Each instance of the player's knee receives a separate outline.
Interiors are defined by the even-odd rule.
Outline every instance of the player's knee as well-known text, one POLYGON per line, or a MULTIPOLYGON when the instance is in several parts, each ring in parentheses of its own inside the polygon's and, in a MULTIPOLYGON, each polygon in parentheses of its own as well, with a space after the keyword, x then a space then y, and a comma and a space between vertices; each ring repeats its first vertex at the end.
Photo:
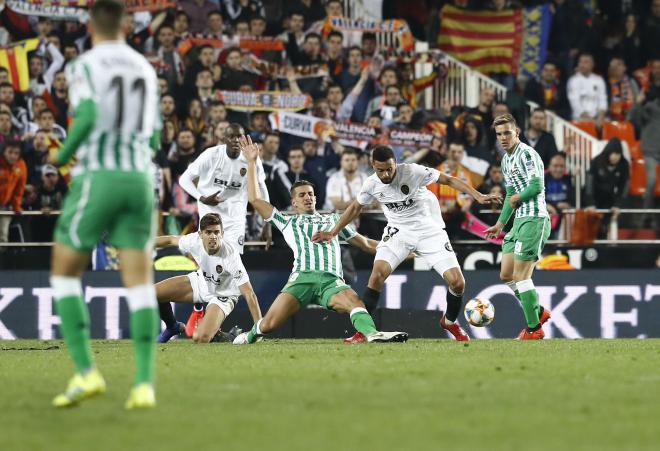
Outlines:
POLYGON ((274 330, 275 329, 275 325, 271 318, 267 317, 263 318, 259 324, 259 329, 262 334, 267 334, 274 330))
POLYGON ((213 338, 213 335, 206 333, 194 333, 193 336, 193 342, 196 343, 210 343, 213 338))
POLYGON ((513 279, 513 274, 510 272, 501 271, 500 274, 500 278, 502 282, 507 283, 512 281, 513 279))
POLYGON ((374 268, 370 277, 369 284, 371 286, 381 287, 388 275, 386 271, 383 268, 375 267, 374 268))
POLYGON ((459 277, 449 282, 449 286, 452 292, 456 294, 463 294, 465 290, 465 281, 463 277, 459 277))

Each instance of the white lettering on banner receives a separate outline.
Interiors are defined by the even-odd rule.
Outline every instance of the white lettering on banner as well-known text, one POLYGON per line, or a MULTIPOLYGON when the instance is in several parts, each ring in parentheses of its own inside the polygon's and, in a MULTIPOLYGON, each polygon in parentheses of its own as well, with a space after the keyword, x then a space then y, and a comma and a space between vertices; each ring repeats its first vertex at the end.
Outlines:
MULTIPOLYGON (((0 288, 0 313, 19 296, 23 295, 23 288, 0 288)), ((17 337, 6 327, 2 321, 0 321, 0 339, 7 340, 13 340, 17 337)))
POLYGON ((639 286, 627 285, 614 285, 612 286, 597 286, 595 290, 601 297, 601 334, 602 338, 617 338, 616 323, 628 323, 635 327, 638 325, 638 314, 636 307, 627 312, 616 312, 616 307, 615 302, 617 296, 631 296, 635 302, 641 302, 641 291, 639 286))
POLYGON ((401 287, 407 280, 407 275, 397 275, 393 274, 388 277, 385 282, 386 294, 386 300, 385 307, 389 309, 401 309, 401 287))
POLYGON ((435 285, 433 289, 426 307, 426 310, 435 310, 446 311, 446 299, 447 291, 446 287, 435 285))
POLYGON ((49 287, 45 288, 34 288, 31 293, 38 298, 38 333, 39 339, 46 340, 55 338, 53 326, 61 324, 59 316, 53 314, 53 304, 54 290, 49 287))
POLYGON ((119 326, 120 320, 120 300, 122 297, 126 297, 126 288, 107 288, 91 287, 87 286, 85 292, 85 300, 87 304, 94 298, 105 298, 105 321, 106 339, 121 339, 121 330, 119 326))
POLYGON ((494 265, 494 256, 492 252, 488 251, 477 251, 468 255, 465 260, 463 264, 464 270, 476 270, 476 263, 479 261, 484 261, 490 264, 490 265, 494 265))
POLYGON ((644 301, 649 302, 656 296, 660 296, 660 285, 653 285, 647 284, 645 288, 645 292, 644 301))
POLYGON ((578 298, 588 292, 587 286, 566 286, 564 289, 566 296, 554 306, 552 303, 552 297, 556 291, 555 287, 546 286, 536 287, 539 297, 539 302, 545 308, 549 308, 553 314, 550 322, 546 324, 543 328, 547 338, 552 338, 554 334, 553 326, 559 330, 565 338, 577 339, 582 337, 578 330, 569 322, 564 313, 578 298))

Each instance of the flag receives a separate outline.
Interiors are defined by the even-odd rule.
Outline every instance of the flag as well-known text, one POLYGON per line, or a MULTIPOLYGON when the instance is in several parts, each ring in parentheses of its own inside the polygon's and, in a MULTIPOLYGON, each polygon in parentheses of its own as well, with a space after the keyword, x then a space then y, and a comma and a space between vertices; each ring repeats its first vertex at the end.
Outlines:
POLYGON ((15 43, 14 45, 0 49, 0 67, 7 68, 9 75, 9 80, 12 84, 15 90, 19 92, 24 92, 29 90, 30 79, 29 74, 27 54, 36 49, 39 45, 39 38, 34 38, 15 43))
POLYGON ((537 74, 545 58, 551 19, 551 14, 548 5, 519 9, 512 9, 501 11, 473 11, 463 10, 446 4, 441 11, 441 29, 438 40, 439 47, 448 54, 485 73, 500 73, 523 74, 529 76, 537 74))

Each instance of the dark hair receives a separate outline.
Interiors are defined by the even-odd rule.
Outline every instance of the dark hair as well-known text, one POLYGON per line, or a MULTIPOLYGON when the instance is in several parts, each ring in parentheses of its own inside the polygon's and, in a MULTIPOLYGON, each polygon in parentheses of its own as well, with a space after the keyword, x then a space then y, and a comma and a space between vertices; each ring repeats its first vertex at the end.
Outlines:
POLYGON ((361 41, 362 42, 369 40, 375 41, 377 40, 376 35, 375 33, 371 32, 365 32, 362 34, 361 41))
POLYGON ((386 145, 376 145, 372 150, 371 154, 374 161, 382 162, 386 162, 391 159, 395 159, 394 153, 391 147, 386 145))
POLYGON ((449 142, 448 147, 452 145, 456 145, 460 146, 464 148, 465 146, 464 142, 463 142, 459 140, 451 140, 453 141, 449 142))
POLYGON ((0 115, 6 115, 10 117, 11 119, 12 115, 9 111, 4 110, 0 110, 0 115))
POLYGON ((115 35, 120 31, 123 17, 125 13, 125 7, 124 2, 120 2, 115 0, 98 0, 91 6, 90 15, 96 29, 101 33, 107 35, 115 35))
POLYGON ((42 117, 44 113, 49 113, 55 117, 55 113, 54 112, 51 108, 47 107, 40 111, 38 117, 40 118, 42 117))
POLYGON ((541 107, 536 107, 532 112, 532 114, 535 113, 539 112, 545 114, 546 114, 546 109, 545 109, 541 107))
POLYGON ((175 14, 175 18, 177 17, 184 16, 186 17, 188 21, 190 21, 190 17, 185 11, 181 10, 177 10, 175 14))
POLYGON ((238 47, 231 47, 227 52, 225 58, 227 58, 231 53, 238 52, 241 56, 242 54, 241 49, 238 47))
POLYGON ((343 34, 340 32, 336 30, 332 30, 328 35, 326 40, 329 40, 331 37, 336 36, 340 38, 343 42, 343 34))
POLYGON ((298 187, 305 186, 311 186, 314 191, 315 191, 315 185, 311 182, 307 180, 300 180, 294 183, 293 183, 290 189, 290 193, 293 198, 295 191, 298 187))
POLYGON ((220 15, 223 19, 224 21, 224 17, 221 11, 219 10, 212 10, 207 14, 207 18, 213 15, 220 15))
POLYGON ((208 213, 201 218, 199 225, 199 230, 201 231, 205 230, 209 227, 215 225, 219 225, 222 231, 223 229, 223 225, 222 220, 219 214, 213 213, 208 213))
POLYGON ((254 14, 249 18, 249 22, 251 22, 255 20, 260 20, 266 22, 266 19, 262 16, 259 14, 254 14))
POLYGON ((358 153, 355 149, 351 148, 345 148, 341 153, 342 160, 345 155, 350 155, 358 157, 358 153))
POLYGON ((2 146, 2 150, 3 154, 5 150, 10 147, 17 148, 21 151, 22 151, 22 144, 20 141, 14 140, 10 140, 5 142, 3 148, 2 146))
POLYGON ((315 32, 310 32, 312 33, 309 33, 305 36, 304 41, 306 42, 311 38, 315 38, 319 40, 319 42, 322 42, 322 36, 319 34, 315 32))
POLYGON ((159 35, 162 30, 166 28, 168 28, 174 31, 174 28, 172 24, 168 23, 163 23, 158 29, 156 35, 159 35))
POLYGON ((204 67, 200 69, 195 76, 195 78, 200 74, 204 72, 207 72, 211 74, 212 77, 213 75, 213 73, 211 69, 204 67))
POLYGON ((203 49, 209 48, 212 50, 214 50, 213 46, 212 46, 209 44, 203 44, 197 47, 197 54, 199 55, 203 49))
POLYGON ((359 51, 361 55, 363 55, 363 51, 361 47, 355 45, 348 48, 347 54, 350 54, 351 51, 355 51, 355 50, 359 51))
POLYGON ((279 132, 270 130, 271 131, 266 131, 264 134, 264 142, 268 137, 272 136, 277 137, 279 140, 280 138, 279 132))
MULTIPOLYGON (((10 87, 13 91, 13 85, 9 82, 2 82, 4 83, 0 83, 0 88, 10 87)), ((3 66, 1 69, 5 69, 3 66)))
POLYGON ((303 153, 303 157, 304 155, 304 151, 302 147, 295 146, 288 149, 287 156, 290 156, 291 152, 295 151, 299 151, 303 153))
POLYGON ((7 68, 3 67, 0 67, 0 72, 9 72, 7 68))

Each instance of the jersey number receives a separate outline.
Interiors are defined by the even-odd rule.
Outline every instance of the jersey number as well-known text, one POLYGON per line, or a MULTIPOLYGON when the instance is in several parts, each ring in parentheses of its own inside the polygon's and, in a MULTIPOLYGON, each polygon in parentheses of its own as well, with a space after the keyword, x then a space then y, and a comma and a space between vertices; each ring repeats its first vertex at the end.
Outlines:
MULTIPOLYGON (((117 89, 117 113, 115 119, 115 127, 118 131, 122 129, 124 117, 124 80, 122 76, 116 76, 111 80, 110 89, 117 89)), ((142 132, 143 124, 144 101, 145 99, 146 89, 145 80, 142 78, 138 78, 133 81, 130 90, 130 95, 139 95, 139 113, 137 117, 137 123, 135 129, 142 132)))

